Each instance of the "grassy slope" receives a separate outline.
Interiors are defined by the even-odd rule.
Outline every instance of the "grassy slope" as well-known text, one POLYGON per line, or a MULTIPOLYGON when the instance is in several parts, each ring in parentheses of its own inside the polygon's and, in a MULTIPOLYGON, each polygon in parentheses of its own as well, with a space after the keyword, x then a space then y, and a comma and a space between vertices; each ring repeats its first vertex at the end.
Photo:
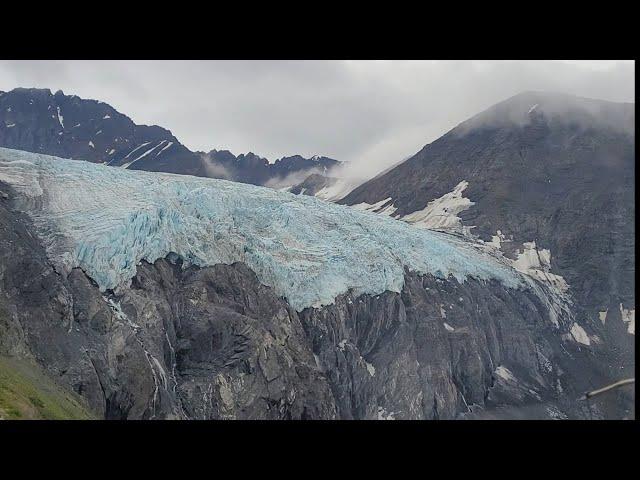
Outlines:
POLYGON ((79 396, 60 387, 37 366, 27 361, 0 356, 0 419, 89 419, 94 418, 79 396))

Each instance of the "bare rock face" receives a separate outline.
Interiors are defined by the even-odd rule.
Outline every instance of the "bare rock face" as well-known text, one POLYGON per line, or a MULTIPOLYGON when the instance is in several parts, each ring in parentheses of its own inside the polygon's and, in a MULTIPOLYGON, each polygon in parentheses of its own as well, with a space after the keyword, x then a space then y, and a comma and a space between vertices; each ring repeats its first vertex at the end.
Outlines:
POLYGON ((172 264, 165 260, 157 260, 154 265, 142 264, 130 288, 119 300, 127 320, 142 326, 141 331, 151 333, 149 352, 164 367, 159 376, 161 386, 168 385, 167 405, 170 410, 174 401, 178 404, 173 414, 190 418, 217 418, 242 419, 333 418, 335 414, 331 392, 326 381, 317 369, 297 314, 268 288, 259 284, 254 274, 243 264, 219 265, 210 268, 182 270, 180 263, 172 264))
POLYGON ((616 418, 633 415, 631 400, 621 391, 590 410, 576 399, 588 388, 607 381, 606 359, 595 349, 568 339, 550 323, 548 310, 532 293, 507 289, 498 282, 444 280, 407 272, 402 292, 355 296, 350 292, 338 297, 333 305, 296 312, 242 264, 184 269, 176 256, 140 264, 129 287, 101 293, 93 281, 77 268, 65 277, 52 269, 26 218, 10 209, 12 190, 2 187, 5 196, 0 202, 0 262, 0 354, 30 358, 43 366, 51 377, 83 397, 97 417, 115 419, 427 419, 507 417, 515 410, 526 418, 616 418))

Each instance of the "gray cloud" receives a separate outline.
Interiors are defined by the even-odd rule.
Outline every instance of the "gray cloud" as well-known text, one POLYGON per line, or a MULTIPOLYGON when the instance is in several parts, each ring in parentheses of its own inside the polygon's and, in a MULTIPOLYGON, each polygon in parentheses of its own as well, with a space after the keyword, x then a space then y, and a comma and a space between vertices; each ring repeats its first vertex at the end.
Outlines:
POLYGON ((410 155, 469 117, 500 101, 525 90, 555 91, 614 101, 634 102, 634 62, 468 61, 0 61, 0 90, 35 86, 105 101, 138 123, 157 124, 170 129, 185 145, 194 150, 227 149, 237 154, 250 151, 271 159, 296 154, 307 156, 317 154, 351 162, 351 175, 368 177, 410 155))

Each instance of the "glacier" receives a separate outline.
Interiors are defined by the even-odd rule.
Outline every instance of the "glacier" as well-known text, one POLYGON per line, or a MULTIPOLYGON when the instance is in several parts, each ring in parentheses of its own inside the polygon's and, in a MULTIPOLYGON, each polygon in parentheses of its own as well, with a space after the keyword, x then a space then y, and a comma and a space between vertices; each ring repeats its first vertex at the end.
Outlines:
POLYGON ((129 284, 142 260, 151 262, 174 253, 183 259, 184 265, 208 266, 243 262, 251 268, 262 283, 272 288, 296 310, 332 304, 337 296, 351 290, 356 294, 379 294, 385 291, 401 292, 404 282, 405 269, 446 279, 451 276, 461 283, 469 277, 485 280, 497 280, 509 288, 528 288, 540 295, 541 291, 537 283, 468 240, 444 233, 413 227, 405 222, 306 196, 222 180, 124 169, 98 164, 0 148, 0 181, 7 183, 17 194, 14 200, 15 207, 30 217, 53 265, 61 273, 79 267, 97 283, 101 291, 114 290, 129 284))

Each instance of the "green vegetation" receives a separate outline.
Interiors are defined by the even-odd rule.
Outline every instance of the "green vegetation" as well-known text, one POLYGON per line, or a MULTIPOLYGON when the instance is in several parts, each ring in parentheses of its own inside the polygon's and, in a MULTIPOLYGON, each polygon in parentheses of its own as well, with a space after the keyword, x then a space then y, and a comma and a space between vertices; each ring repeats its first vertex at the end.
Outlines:
POLYGON ((79 396, 62 388, 51 379, 37 366, 25 360, 0 356, 0 419, 89 419, 94 418, 79 396))

